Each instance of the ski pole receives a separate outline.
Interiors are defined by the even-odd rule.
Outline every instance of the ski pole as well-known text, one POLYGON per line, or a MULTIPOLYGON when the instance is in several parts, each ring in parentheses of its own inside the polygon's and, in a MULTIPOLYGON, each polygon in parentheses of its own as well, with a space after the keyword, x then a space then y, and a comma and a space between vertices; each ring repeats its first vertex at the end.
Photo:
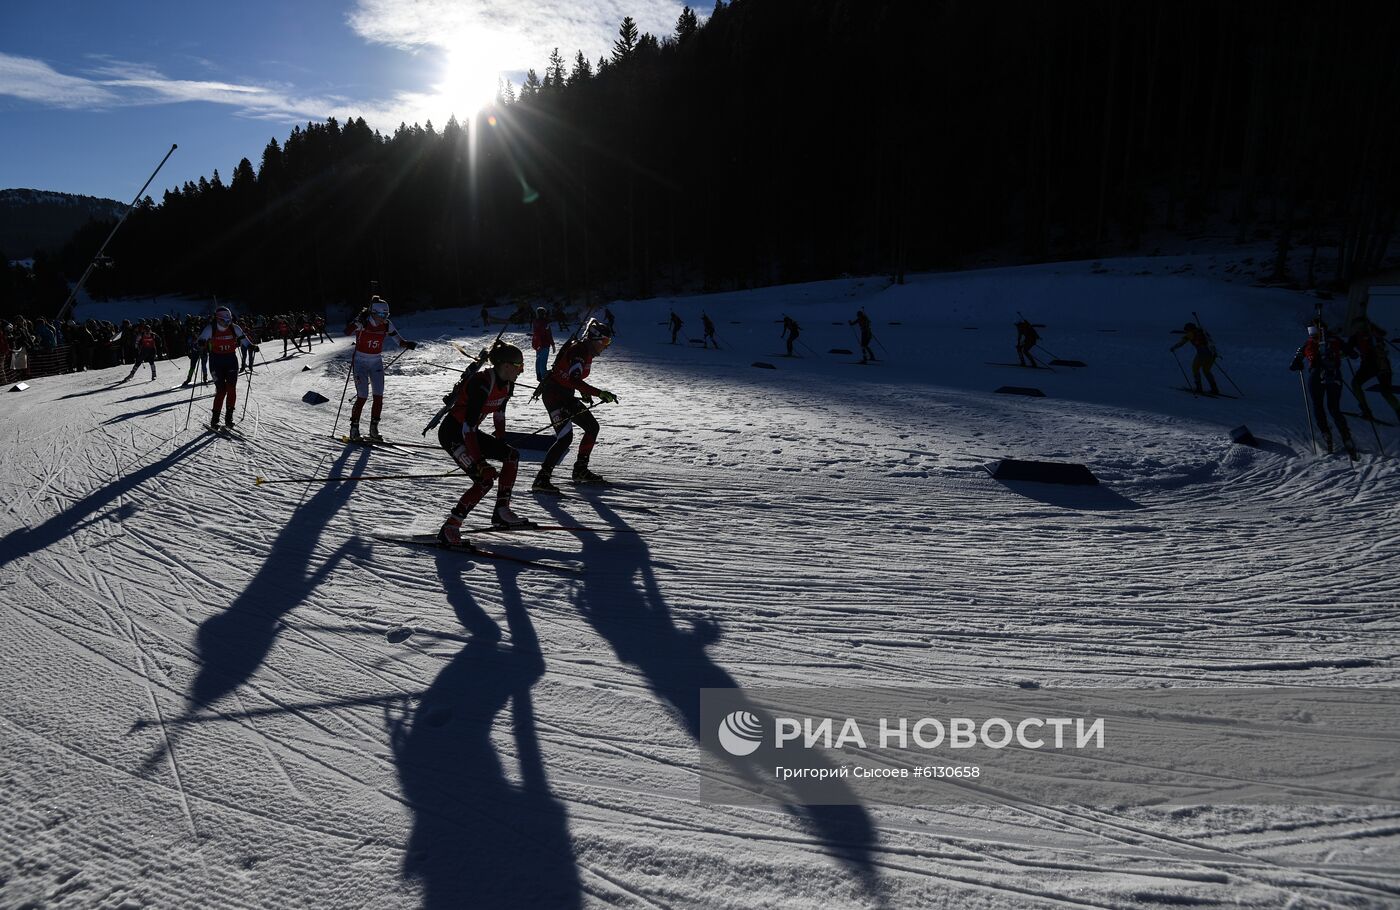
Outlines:
POLYGON ((1224 368, 1217 365, 1217 367, 1226 380, 1233 386, 1241 398, 1247 397, 1240 388, 1229 375, 1227 371, 1224 368))
POLYGON ((187 409, 187 417, 185 426, 185 430, 189 429, 190 422, 192 414, 192 406, 198 386, 191 381, 191 392, 189 402, 187 409))
POLYGON ((298 483, 311 483, 318 482, 322 483, 376 481, 412 478, 443 478, 457 473, 456 469, 440 474, 411 474, 327 476, 315 476, 285 479, 268 479, 261 476, 256 476, 254 482, 256 486, 275 484, 298 483))
POLYGON ((409 348, 402 348, 388 363, 383 366, 386 371, 391 367, 403 356, 408 352, 409 348))
POLYGON ((332 438, 336 437, 338 426, 339 417, 343 408, 344 402, 347 396, 349 380, 354 371, 354 367, 356 350, 352 350, 352 356, 346 378, 332 431, 330 435, 332 438))
MULTIPOLYGON (((254 370, 252 368, 254 364, 250 363, 248 373, 248 388, 245 394, 244 404, 240 418, 240 424, 246 415, 248 400, 251 396, 251 387, 254 370)), ((254 352, 257 358, 260 359, 265 367, 269 367, 265 357, 261 353, 260 346, 255 346, 256 350, 254 352)))
POLYGON ((1193 385, 1187 375, 1181 362, 1179 355, 1174 348, 1171 352, 1176 362, 1183 377, 1184 384, 1186 389, 1192 392, 1194 398, 1199 397, 1195 390, 1193 385))
MULTIPOLYGON (((1346 361, 1346 365, 1352 377, 1352 383, 1347 385, 1348 390, 1357 401, 1363 415, 1369 410, 1366 404, 1357 394, 1355 387, 1355 371, 1349 361, 1346 361)), ((1373 419, 1366 421, 1371 425, 1378 449, 1378 453, 1383 457, 1385 454, 1378 430, 1373 419)), ((1363 416, 1363 420, 1367 418, 1363 416)))
MULTIPOLYGON (((530 431, 523 435, 536 435, 550 429, 557 431, 562 426, 571 420, 573 415, 571 415, 557 424, 553 421, 535 430, 530 431)), ((601 400, 598 402, 585 406, 582 411, 575 413, 581 413, 585 411, 589 411, 603 403, 601 400)))
POLYGON ((1060 358, 1055 353, 1050 351, 1041 344, 1037 343, 1034 347, 1038 348, 1041 350, 1053 360, 1059 360, 1060 358))
POLYGON ((248 383, 245 391, 243 408, 240 414, 240 425, 246 416, 248 401, 251 396, 251 388, 253 377, 253 370, 248 370, 248 383))
POLYGON ((1314 427, 1314 422, 1312 417, 1310 403, 1305 380, 1303 375, 1303 371, 1299 370, 1300 388, 1302 391, 1305 408, 1305 413, 1310 433, 1311 446, 1315 455, 1317 455, 1316 433, 1314 427))

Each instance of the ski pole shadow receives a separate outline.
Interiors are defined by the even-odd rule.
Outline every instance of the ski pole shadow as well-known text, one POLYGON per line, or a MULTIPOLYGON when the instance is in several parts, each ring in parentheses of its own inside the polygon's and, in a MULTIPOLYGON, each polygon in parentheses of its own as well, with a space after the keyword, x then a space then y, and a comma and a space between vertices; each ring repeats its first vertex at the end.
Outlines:
MULTIPOLYGON (((579 612, 612 647, 618 659, 641 670, 651 690, 680 716, 687 732, 698 744, 747 780, 758 778, 759 763, 713 749, 701 733, 701 689, 740 689, 732 677, 706 654, 706 648, 720 638, 721 628, 712 621, 694 621, 690 630, 677 628, 652 570, 652 557, 642 535, 630 533, 579 533, 584 565, 608 566, 608 574, 586 573, 575 600, 579 612)), ((799 819, 826 852, 853 873, 869 893, 880 894, 881 884, 871 856, 877 834, 868 813, 850 791, 838 783, 842 798, 831 803, 804 800, 804 795, 816 792, 801 784, 791 786, 792 799, 783 803, 784 808, 799 819)), ((588 500, 602 520, 614 529, 631 530, 624 519, 600 496, 588 500)), ((559 503, 553 501, 545 506, 561 523, 569 518, 559 503)))
POLYGON ((502 644, 500 629, 483 611, 462 580, 462 556, 440 552, 437 569, 449 603, 473 637, 437 676, 412 711, 385 712, 404 798, 414 815, 401 874, 421 884, 424 908, 578 907, 583 899, 565 808, 551 793, 536 728, 531 689, 544 674, 545 665, 534 627, 521 599, 515 567, 497 567, 510 642, 502 644), (519 782, 510 779, 492 737, 496 716, 510 705, 512 741, 519 782))
POLYGON ((117 415, 102 422, 102 426, 108 426, 133 419, 175 410, 183 407, 189 409, 192 401, 202 401, 212 399, 214 395, 202 395, 192 399, 183 397, 176 401, 163 403, 141 410, 117 415))
MULTIPOLYGON (((184 443, 160 459, 101 486, 63 511, 34 528, 23 528, 13 531, 0 541, 0 568, 53 545, 85 526, 98 520, 97 513, 115 503, 120 497, 132 494, 144 483, 159 475, 181 460, 196 453, 212 441, 210 437, 198 436, 184 443)), ((120 508, 113 511, 114 516, 124 514, 124 510, 120 508)))

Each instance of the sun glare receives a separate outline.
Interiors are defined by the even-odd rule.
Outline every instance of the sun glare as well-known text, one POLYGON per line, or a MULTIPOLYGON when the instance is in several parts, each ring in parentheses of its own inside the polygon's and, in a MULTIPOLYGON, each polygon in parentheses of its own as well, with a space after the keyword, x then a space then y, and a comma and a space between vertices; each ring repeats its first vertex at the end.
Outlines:
POLYGON ((436 87, 445 107, 460 119, 470 117, 494 100, 500 71, 487 44, 480 41, 462 40, 454 43, 447 53, 440 84, 436 87))

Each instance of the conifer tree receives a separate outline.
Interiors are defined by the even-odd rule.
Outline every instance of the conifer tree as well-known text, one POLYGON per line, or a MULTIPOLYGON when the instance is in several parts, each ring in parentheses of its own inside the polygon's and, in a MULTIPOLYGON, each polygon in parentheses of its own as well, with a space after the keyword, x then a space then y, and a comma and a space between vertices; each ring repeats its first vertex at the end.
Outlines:
POLYGON ((623 19, 619 29, 619 37, 613 47, 612 58, 614 63, 620 63, 630 57, 636 49, 638 38, 637 27, 632 17, 628 16, 623 19))
POLYGON ((550 55, 545 81, 546 86, 555 90, 561 90, 565 84, 565 77, 564 62, 557 46, 550 55))
POLYGON ((682 42, 695 34, 698 29, 698 18, 692 9, 688 5, 683 7, 675 27, 675 36, 678 42, 682 42))
POLYGON ((593 77, 593 71, 590 63, 580 49, 576 56, 573 68, 568 78, 568 84, 571 86, 587 82, 593 77))

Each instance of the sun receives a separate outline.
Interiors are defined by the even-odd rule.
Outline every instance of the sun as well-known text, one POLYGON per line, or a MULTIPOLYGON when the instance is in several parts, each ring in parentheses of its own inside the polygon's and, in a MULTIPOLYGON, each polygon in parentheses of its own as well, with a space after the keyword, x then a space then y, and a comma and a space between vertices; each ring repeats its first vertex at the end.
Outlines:
POLYGON ((500 68, 490 42, 478 39, 462 38, 452 42, 447 50, 437 92, 444 106, 460 118, 469 117, 493 101, 497 91, 500 68))

